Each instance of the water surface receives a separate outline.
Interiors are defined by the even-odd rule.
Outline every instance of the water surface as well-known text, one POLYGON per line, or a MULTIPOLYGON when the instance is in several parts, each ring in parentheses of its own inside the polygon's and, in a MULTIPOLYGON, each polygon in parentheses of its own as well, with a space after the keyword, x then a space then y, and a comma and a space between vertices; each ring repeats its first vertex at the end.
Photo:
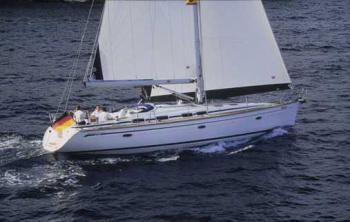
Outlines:
MULTIPOLYGON (((71 69, 89 7, 87 4, 33 3, 14 5, 1 5, 0 10, 0 175, 0 221, 232 221, 350 221, 350 150, 350 75, 350 5, 347 0, 295 0, 291 1, 264 1, 267 12, 295 87, 308 89, 308 102, 301 107, 296 126, 288 131, 279 128, 256 143, 225 143, 213 144, 201 150, 196 149, 179 153, 156 153, 150 156, 131 156, 92 158, 69 158, 45 153, 41 148, 41 139, 49 120, 47 113, 54 112, 71 69)), ((138 100, 137 94, 132 90, 123 89, 104 91, 84 89, 80 80, 76 80, 72 93, 70 107, 78 103, 87 108, 99 103, 121 106, 138 100)), ((102 6, 97 6, 94 11, 78 70, 83 71, 89 55, 102 6)))

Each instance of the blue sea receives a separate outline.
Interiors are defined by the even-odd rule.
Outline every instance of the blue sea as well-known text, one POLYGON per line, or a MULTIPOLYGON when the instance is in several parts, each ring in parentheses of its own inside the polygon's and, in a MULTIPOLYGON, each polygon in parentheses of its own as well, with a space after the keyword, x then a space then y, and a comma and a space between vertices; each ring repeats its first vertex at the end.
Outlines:
MULTIPOLYGON (((157 222, 258 221, 350 221, 350 0, 265 0, 264 4, 295 89, 308 89, 307 102, 301 106, 296 125, 290 129, 277 129, 257 141, 238 143, 223 142, 181 152, 165 153, 155 153, 148 155, 116 156, 69 157, 47 153, 41 147, 42 136, 49 123, 49 112, 55 112, 67 79, 72 68, 90 5, 79 3, 58 3, 32 2, 5 4, 0 2, 0 211, 0 221, 153 221, 157 222)), ((88 60, 103 6, 99 4, 94 7, 78 67, 78 77, 74 82, 69 109, 78 103, 88 109, 99 103, 121 107, 138 101, 138 95, 133 89, 93 90, 84 88, 81 81, 88 60)))

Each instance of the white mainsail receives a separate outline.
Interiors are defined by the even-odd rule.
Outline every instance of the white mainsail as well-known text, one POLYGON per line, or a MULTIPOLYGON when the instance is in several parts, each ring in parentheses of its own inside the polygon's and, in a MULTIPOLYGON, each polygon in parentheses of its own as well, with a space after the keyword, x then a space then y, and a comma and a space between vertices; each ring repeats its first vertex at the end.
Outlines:
POLYGON ((98 43, 103 75, 103 80, 164 79, 187 79, 194 78, 194 69, 195 54, 193 38, 194 33, 193 24, 187 21, 193 18, 192 10, 181 1, 134 1, 126 0, 110 1, 106 0, 102 23, 98 43))
MULTIPOLYGON (((116 80, 167 80, 194 79, 196 75, 196 55, 195 40, 195 31, 193 6, 186 5, 184 1, 120 0, 116 1, 106 0, 101 28, 98 41, 99 47, 98 51, 103 75, 102 79, 106 82, 116 80)), ((263 6, 261 0, 238 0, 232 1, 216 0, 214 1, 200 1, 199 8, 202 71, 204 78, 204 88, 208 96, 247 94, 285 88, 290 84, 290 80, 263 6)), ((162 85, 181 93, 193 93, 197 86, 193 83, 189 84, 169 85, 162 85)), ((157 88, 152 90, 151 97, 157 97, 169 94, 169 92, 157 88)))

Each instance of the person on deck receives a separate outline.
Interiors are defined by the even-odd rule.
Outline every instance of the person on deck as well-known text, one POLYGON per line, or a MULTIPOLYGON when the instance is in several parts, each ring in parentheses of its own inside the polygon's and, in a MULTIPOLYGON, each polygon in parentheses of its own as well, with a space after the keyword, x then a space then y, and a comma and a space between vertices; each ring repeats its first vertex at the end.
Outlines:
POLYGON ((101 107, 99 106, 101 105, 97 105, 94 111, 92 112, 90 116, 90 120, 93 122, 97 122, 98 120, 99 115, 102 111, 101 107))
POLYGON ((73 118, 77 124, 82 125, 86 124, 85 118, 86 120, 86 116, 85 112, 82 111, 80 107, 80 105, 77 105, 75 110, 73 114, 73 118))
POLYGON ((97 105, 95 109, 91 114, 91 121, 94 122, 101 123, 107 121, 111 119, 109 113, 108 113, 104 111, 103 110, 100 105, 97 105))

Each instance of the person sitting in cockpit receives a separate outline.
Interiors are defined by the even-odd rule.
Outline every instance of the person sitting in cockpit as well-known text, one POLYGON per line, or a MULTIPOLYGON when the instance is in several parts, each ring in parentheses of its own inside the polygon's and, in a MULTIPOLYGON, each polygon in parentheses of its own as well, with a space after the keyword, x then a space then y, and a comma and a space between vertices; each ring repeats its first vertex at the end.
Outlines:
POLYGON ((86 117, 86 113, 82 111, 80 105, 77 105, 75 110, 73 114, 73 118, 77 124, 82 125, 86 124, 86 120, 85 122, 86 117))
POLYGON ((100 123, 105 122, 112 119, 110 116, 110 114, 106 112, 102 109, 100 105, 97 105, 95 109, 91 114, 90 118, 91 122, 95 122, 100 123))

